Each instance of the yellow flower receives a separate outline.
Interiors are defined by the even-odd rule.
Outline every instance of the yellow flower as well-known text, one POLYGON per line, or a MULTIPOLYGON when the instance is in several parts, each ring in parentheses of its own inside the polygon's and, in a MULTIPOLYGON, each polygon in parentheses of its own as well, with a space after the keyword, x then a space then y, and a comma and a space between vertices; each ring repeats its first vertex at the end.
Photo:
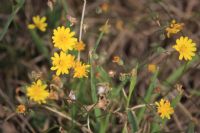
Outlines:
POLYGON ((194 55, 195 57, 196 45, 193 41, 192 43, 192 40, 187 37, 182 37, 181 35, 180 39, 178 39, 177 38, 176 43, 173 47, 174 49, 178 51, 180 55, 179 56, 179 60, 185 59, 186 60, 191 60, 194 55))
POLYGON ((148 71, 152 73, 154 73, 156 71, 157 67, 155 64, 148 64, 148 71))
POLYGON ((89 66, 90 68, 90 65, 87 65, 83 64, 79 61, 77 61, 74 67, 74 76, 72 77, 77 78, 79 78, 88 77, 87 73, 88 75, 88 70, 87 70, 89 66))
POLYGON ((183 29, 184 24, 182 23, 176 23, 175 19, 174 21, 173 19, 170 25, 170 26, 165 29, 167 33, 167 37, 169 38, 171 34, 175 34, 179 32, 183 29))
POLYGON ((169 101, 167 100, 161 99, 159 103, 157 102, 154 103, 157 105, 157 111, 161 118, 164 119, 166 117, 168 119, 170 119, 170 115, 174 113, 174 110, 171 106, 169 101))
POLYGON ((100 5, 100 7, 103 12, 107 12, 109 9, 109 3, 104 2, 104 3, 100 5))
POLYGON ((26 109, 25 105, 21 104, 17 106, 16 111, 18 113, 25 113, 26 109))
POLYGON ((54 29, 53 33, 53 37, 52 37, 54 45, 54 47, 56 47, 64 51, 71 50, 72 50, 77 42, 77 38, 73 37, 75 34, 75 32, 71 32, 70 29, 71 28, 66 28, 63 26, 61 27, 56 28, 58 29, 54 29))
POLYGON ((75 49, 80 52, 81 50, 82 52, 85 48, 85 44, 81 41, 79 42, 77 42, 76 46, 75 44, 75 49))
POLYGON ((119 63, 121 59, 120 58, 119 56, 114 56, 112 60, 112 62, 117 63, 119 63))
POLYGON ((32 85, 27 88, 27 96, 32 100, 40 104, 42 103, 46 103, 46 100, 49 95, 49 92, 46 90, 45 90, 47 86, 46 84, 43 84, 41 80, 37 80, 37 82, 33 82, 32 85))
POLYGON ((69 69, 73 67, 74 65, 74 59, 75 57, 69 54, 65 54, 65 53, 61 51, 60 54, 56 53, 54 53, 54 57, 51 57, 53 66, 52 65, 51 70, 56 70, 56 75, 59 76, 61 74, 67 74, 69 73, 69 69))
POLYGON ((30 29, 38 28, 40 30, 44 32, 45 30, 46 32, 47 23, 44 21, 46 21, 46 17, 35 16, 31 19, 33 20, 33 24, 29 24, 28 27, 30 29))
POLYGON ((113 63, 117 63, 119 65, 123 65, 124 63, 122 59, 118 56, 114 56, 112 60, 113 63))

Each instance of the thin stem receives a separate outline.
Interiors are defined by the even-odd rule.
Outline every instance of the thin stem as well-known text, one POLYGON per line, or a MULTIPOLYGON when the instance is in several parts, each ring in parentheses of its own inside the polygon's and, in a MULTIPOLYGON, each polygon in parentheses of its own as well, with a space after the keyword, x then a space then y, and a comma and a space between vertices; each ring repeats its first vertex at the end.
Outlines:
MULTIPOLYGON (((83 23, 85 12, 86 5, 87 1, 85 0, 84 1, 82 12, 81 21, 80 25, 79 38, 79 42, 82 41, 82 28, 83 30, 82 26, 83 28, 83 23)), ((80 52, 78 52, 78 60, 80 60, 80 52)))
MULTIPOLYGON (((137 105, 131 108, 131 110, 136 110, 134 109, 142 108, 147 106, 147 104, 139 104, 141 105, 137 105)), ((151 105, 155 105, 153 104, 148 104, 151 105)))
MULTIPOLYGON (((15 107, 12 102, 11 102, 9 97, 3 92, 1 88, 0 89, 0 97, 5 100, 5 101, 10 107, 13 112, 15 111, 15 107)), ((18 115, 18 116, 22 121, 23 119, 23 121, 27 126, 32 133, 35 133, 35 130, 33 128, 29 123, 27 119, 21 115, 18 115)))
POLYGON ((88 115, 87 122, 87 126, 91 133, 92 133, 90 126, 90 119, 88 115))
POLYGON ((71 121, 82 129, 82 130, 87 132, 90 133, 90 130, 85 127, 80 123, 76 121, 69 116, 61 112, 60 112, 57 110, 47 106, 43 106, 44 108, 50 111, 55 113, 60 116, 70 121, 71 121))

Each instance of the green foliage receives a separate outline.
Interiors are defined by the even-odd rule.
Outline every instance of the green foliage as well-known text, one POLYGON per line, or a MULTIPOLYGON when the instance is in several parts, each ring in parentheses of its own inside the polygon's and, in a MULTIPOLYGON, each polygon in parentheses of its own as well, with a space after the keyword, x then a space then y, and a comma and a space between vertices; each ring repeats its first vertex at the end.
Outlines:
POLYGON ((34 43, 38 51, 48 59, 49 59, 50 56, 47 48, 44 43, 44 42, 39 36, 35 30, 30 30, 30 33, 34 43))
MULTIPOLYGON (((153 75, 151 79, 150 85, 149 86, 147 90, 147 92, 144 98, 144 100, 145 104, 149 104, 149 102, 150 102, 153 91, 154 90, 156 86, 156 82, 158 74, 158 69, 153 75)), ((142 119, 144 115, 146 108, 146 107, 142 108, 141 108, 138 113, 137 118, 138 116, 138 122, 139 124, 142 119)))
POLYGON ((18 5, 15 5, 13 10, 6 23, 3 29, 0 33, 0 42, 2 40, 8 29, 11 23, 18 12, 22 7, 25 1, 23 0, 16 0, 17 4, 18 5))
MULTIPOLYGON (((31 67, 29 63, 24 63, 23 59, 19 59, 21 64, 28 66, 30 70, 41 69, 49 78, 40 76, 41 79, 47 82, 49 92, 55 91, 59 98, 55 100, 50 99, 46 103, 39 106, 29 100, 25 94, 26 92, 26 88, 21 86, 22 96, 16 96, 17 102, 27 103, 27 111, 22 119, 20 116, 20 121, 25 119, 26 117, 29 124, 40 131, 44 128, 46 123, 52 126, 43 132, 45 133, 58 132, 62 129, 68 132, 95 132, 99 133, 114 132, 133 133, 147 131, 143 129, 146 128, 153 133, 164 131, 164 127, 167 125, 168 119, 161 119, 156 112, 155 104, 155 100, 162 98, 166 98, 170 100, 171 105, 175 110, 177 105, 181 104, 181 100, 183 93, 176 93, 175 97, 171 98, 172 89, 175 84, 181 81, 181 79, 190 69, 198 66, 199 55, 196 55, 191 61, 180 62, 178 68, 174 68, 172 72, 165 71, 164 76, 159 74, 162 69, 158 69, 153 73, 149 73, 145 67, 150 63, 157 62, 158 68, 163 65, 161 59, 167 59, 172 57, 174 53, 169 50, 170 56, 164 57, 163 54, 165 54, 170 46, 162 46, 165 37, 164 34, 166 26, 163 23, 160 17, 160 13, 149 8, 150 10, 149 16, 146 16, 139 21, 133 23, 139 23, 146 19, 155 21, 159 25, 155 35, 159 34, 158 40, 149 43, 147 56, 141 57, 145 60, 136 59, 135 57, 127 58, 128 60, 122 60, 123 63, 119 64, 111 62, 107 61, 116 51, 102 55, 101 50, 97 51, 105 36, 107 37, 106 30, 101 30, 98 35, 95 34, 95 41, 91 41, 93 43, 92 47, 87 46, 87 52, 80 53, 85 56, 77 59, 77 61, 83 60, 87 60, 90 66, 88 75, 89 76, 81 79, 72 78, 71 72, 72 74, 75 70, 70 68, 70 75, 59 76, 64 86, 58 89, 54 86, 58 85, 52 81, 52 76, 54 73, 50 71, 50 69, 42 65, 31 67), (98 88, 100 84, 104 84, 108 85, 109 91, 98 95, 98 88), (113 77, 109 75, 109 70, 113 69, 117 73, 113 77), (75 92, 75 100, 70 99, 69 92, 75 92), (159 85, 161 89, 159 93, 155 90, 159 85), (104 58, 107 62, 102 62, 98 59, 104 58), (101 96, 105 96, 105 101, 101 101, 101 96), (143 93, 141 88, 148 86, 143 93), (145 95, 141 99, 140 93, 145 95), (132 68, 132 71, 126 70, 132 68), (108 62, 110 66, 106 66, 108 62), (103 65, 104 66, 98 65, 102 63, 103 65), (110 56, 107 58, 107 54, 110 56), (109 102, 105 104, 108 100, 109 102)), ((39 55, 43 55, 48 63, 50 62, 51 53, 59 49, 52 49, 47 46, 43 35, 47 35, 52 40, 53 29, 59 26, 63 25, 70 28, 72 30, 79 31, 81 26, 79 20, 80 16, 77 17, 78 23, 72 26, 70 21, 67 17, 70 6, 66 0, 59 0, 54 3, 54 1, 52 10, 48 9, 44 12, 47 17, 47 21, 48 25, 47 32, 43 33, 38 32, 36 29, 28 31, 31 37, 31 43, 34 44, 39 55)), ((2 41, 10 26, 20 9, 24 8, 25 0, 16 0, 16 3, 11 14, 8 18, 0 34, 0 41, 2 41)), ((2 51, 11 56, 11 60, 0 61, 0 67, 5 68, 16 63, 12 61, 18 58, 18 51, 6 44, 7 39, 0 47, 0 51, 2 51)), ((195 133, 195 123, 190 122, 186 132, 191 133, 195 133)), ((132 23, 127 26, 124 26, 121 34, 125 36, 129 35, 128 29, 132 23)), ((200 96, 200 92, 197 90, 192 90, 188 92, 193 96, 200 96)), ((80 55, 79 51, 65 51, 66 54, 70 53, 76 57, 80 55)), ((25 82, 20 80, 11 81, 15 83, 14 89, 25 82)), ((2 79, 5 77, 11 77, 18 78, 18 77, 9 73, 0 77, 2 79)), ((154 4, 162 4, 163 9, 163 0, 153 0, 154 4)), ((26 77, 27 80, 35 80, 31 75, 29 79, 26 77)), ((80 15, 80 12, 76 11, 73 15, 80 15)), ((90 32, 94 30, 90 26, 90 29, 85 28, 90 32)), ((87 40, 88 36, 86 34, 83 40, 87 40)), ((117 33, 113 33, 108 37, 112 37, 117 33)), ((84 21, 84 26, 87 26, 87 21, 84 21)), ((10 104, 14 107, 16 103, 15 102, 10 104)), ((111 24, 115 23, 115 20, 111 20, 111 24)), ((128 46, 128 48, 124 48, 127 53, 126 49, 133 48, 128 46)), ((15 73, 17 73, 19 69, 16 68, 15 73)), ((108 21, 104 24, 108 26, 108 21)), ((2 97, 8 101, 10 99, 2 97)), ((133 32, 138 30, 136 27, 133 32)), ((174 38, 165 40, 170 41, 174 38)), ((113 42, 114 47, 117 43, 113 42)), ((23 52, 26 50, 20 48, 23 52)), ((113 31, 117 30, 112 27, 113 31)), ((93 5, 89 8, 93 9, 93 5)), ((90 13, 86 14, 90 17, 90 13)), ((124 40, 120 38, 118 41, 124 40)), ((90 41, 86 41, 89 45, 90 41)), ((105 46, 105 51, 108 49, 105 46)), ((111 43, 112 39, 108 41, 111 43)), ((135 50, 139 49, 137 46, 135 50)), ((100 30, 96 28, 95 30, 100 30)))
POLYGON ((131 129, 132 133, 134 133, 138 131, 137 119, 135 115, 133 115, 132 111, 128 110, 128 119, 131 126, 131 129))

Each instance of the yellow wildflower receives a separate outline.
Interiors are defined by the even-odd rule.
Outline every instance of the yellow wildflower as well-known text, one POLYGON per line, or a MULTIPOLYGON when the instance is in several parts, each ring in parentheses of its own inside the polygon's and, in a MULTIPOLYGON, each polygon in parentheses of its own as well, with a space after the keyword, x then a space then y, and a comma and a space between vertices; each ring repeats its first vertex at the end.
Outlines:
POLYGON ((75 57, 73 55, 67 54, 61 51, 60 54, 56 53, 54 53, 54 57, 51 57, 53 66, 52 65, 51 70, 56 70, 56 75, 59 76, 61 74, 67 74, 69 73, 69 69, 73 67, 74 65, 74 59, 75 57))
POLYGON ((26 109, 25 105, 21 104, 17 106, 16 111, 18 113, 25 113, 26 109))
POLYGON ((157 70, 157 66, 154 64, 148 64, 148 71, 152 73, 153 73, 157 70))
POLYGON ((157 105, 157 111, 162 119, 164 119, 166 117, 168 119, 170 119, 170 115, 174 113, 174 110, 171 106, 169 101, 167 100, 161 99, 159 103, 157 102, 154 103, 157 105))
POLYGON ((54 29, 53 33, 53 37, 52 37, 55 48, 56 47, 64 51, 71 50, 72 50, 77 42, 77 38, 73 37, 75 34, 75 32, 71 32, 70 29, 71 28, 66 28, 63 26, 61 27, 56 28, 58 29, 54 29))
POLYGON ((123 65, 124 63, 122 59, 118 56, 114 56, 112 60, 113 63, 117 63, 119 65, 123 65))
POLYGON ((83 62, 83 64, 79 61, 77 61, 74 67, 74 76, 72 77, 77 78, 79 78, 88 77, 87 73, 88 75, 88 70, 87 70, 89 66, 90 68, 90 65, 85 65, 83 62))
POLYGON ((46 103, 46 100, 49 95, 49 92, 46 90, 45 90, 47 86, 46 84, 43 84, 41 80, 37 80, 37 82, 33 82, 32 85, 27 88, 27 96, 32 100, 40 104, 42 103, 46 103))
POLYGON ((179 56, 179 60, 185 59, 186 60, 191 60, 194 55, 195 57, 196 45, 193 41, 192 43, 192 39, 190 39, 187 37, 185 37, 181 36, 179 40, 178 38, 176 41, 176 43, 173 47, 174 49, 178 51, 180 55, 179 56))
POLYGON ((100 7, 103 12, 107 12, 109 9, 109 3, 104 2, 104 3, 101 4, 100 7))
POLYGON ((167 33, 167 37, 169 38, 171 34, 175 34, 179 32, 183 29, 184 24, 182 23, 176 23, 175 19, 174 21, 173 19, 170 25, 170 26, 165 29, 167 33))
POLYGON ((44 31, 42 32, 46 31, 47 23, 44 21, 46 21, 46 17, 35 16, 31 19, 33 20, 33 24, 29 24, 28 27, 29 29, 33 29, 37 28, 42 31, 44 31))
POLYGON ((119 63, 121 59, 120 58, 119 56, 114 56, 112 60, 112 62, 117 63, 119 63))
POLYGON ((80 52, 81 50, 82 52, 85 48, 85 44, 81 41, 79 42, 77 42, 76 46, 75 44, 75 49, 80 52))

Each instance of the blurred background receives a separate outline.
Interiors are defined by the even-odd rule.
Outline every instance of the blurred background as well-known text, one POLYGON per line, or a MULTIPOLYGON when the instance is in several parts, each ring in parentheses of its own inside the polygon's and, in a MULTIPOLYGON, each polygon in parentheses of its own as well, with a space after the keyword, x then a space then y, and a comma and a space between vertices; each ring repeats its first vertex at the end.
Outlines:
MULTIPOLYGON (((172 47, 175 43, 175 39, 181 36, 189 36, 197 45, 199 49, 200 37, 200 0, 94 0, 87 0, 83 30, 82 40, 86 45, 86 50, 81 53, 81 59, 87 62, 89 52, 94 46, 100 32, 98 29, 108 21, 109 28, 107 33, 105 33, 97 50, 98 59, 95 63, 102 66, 106 72, 115 72, 116 76, 113 79, 113 84, 118 85, 120 81, 117 77, 122 73, 130 72, 137 62, 141 64, 139 72, 138 81, 133 99, 131 99, 131 105, 137 104, 137 100, 144 95, 149 84, 150 76, 147 70, 147 64, 153 63, 157 65, 160 71, 158 78, 161 85, 172 72, 185 63, 178 60, 178 54, 175 52, 171 52, 172 47), (165 29, 173 19, 184 24, 184 29, 180 34, 169 38, 166 37, 165 29), (122 66, 112 62, 113 56, 119 56, 123 62, 122 66)), ((45 131, 56 124, 66 124, 60 118, 52 114, 47 114, 39 107, 35 108, 40 114, 16 116, 14 112, 16 107, 20 102, 20 97, 24 97, 24 92, 22 91, 26 85, 31 83, 33 74, 41 74, 44 79, 49 79, 52 72, 50 71, 51 63, 50 58, 55 50, 52 44, 52 39, 53 29, 60 25, 70 26, 75 31, 78 38, 83 4, 83 0, 12 0, 1 0, 0 5, 0 128, 0 132, 9 133, 28 132, 32 132, 31 128, 36 132, 41 132, 45 131), (30 31, 27 27, 28 23, 32 23, 32 17, 37 15, 46 16, 48 25, 46 32, 34 31, 30 31), (36 118, 35 116, 42 116, 36 118)), ((174 94, 174 87, 175 83, 183 84, 184 94, 173 118, 168 122, 166 131, 171 132, 186 132, 188 128, 194 126, 196 133, 200 131, 200 81, 199 83, 200 73, 199 60, 197 60, 172 84, 168 86, 169 93, 174 94)), ((115 123, 116 127, 110 127, 112 132, 121 132, 122 125, 116 118, 115 123)), ((65 84, 66 88, 70 88, 69 84, 65 84)), ((147 117, 145 121, 152 122, 147 117)), ((70 132, 79 132, 74 129, 70 132)), ((70 82, 69 79, 63 79, 70 82)), ((162 88, 162 85, 157 86, 162 88)))

